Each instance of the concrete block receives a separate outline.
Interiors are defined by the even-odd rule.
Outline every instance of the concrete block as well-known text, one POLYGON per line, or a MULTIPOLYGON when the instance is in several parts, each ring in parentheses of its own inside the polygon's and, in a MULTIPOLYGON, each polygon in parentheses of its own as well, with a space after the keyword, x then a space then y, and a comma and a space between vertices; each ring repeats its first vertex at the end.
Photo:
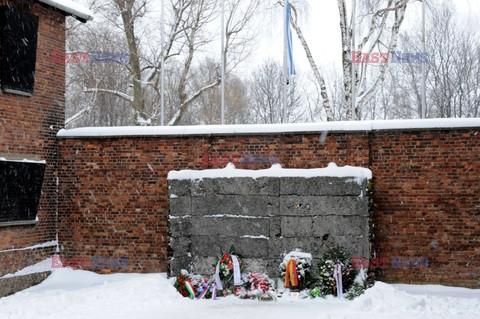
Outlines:
POLYGON ((279 266, 280 264, 283 260, 283 258, 279 257, 278 257, 274 259, 269 259, 265 260, 268 262, 267 268, 268 267, 266 272, 270 279, 276 280, 279 278, 280 274, 280 270, 279 266))
POLYGON ((355 179, 355 177, 313 177, 309 178, 299 177, 282 177, 280 180, 280 195, 298 195, 307 196, 311 195, 318 196, 358 196, 365 192, 367 180, 365 180, 359 185, 355 179))
POLYGON ((281 236, 286 237, 311 237, 313 228, 313 217, 308 217, 291 216, 287 217, 281 217, 281 236))
POLYGON ((269 227, 269 218, 246 218, 224 217, 214 217, 210 218, 206 217, 194 217, 192 220, 192 228, 191 235, 218 236, 241 236, 245 235, 254 236, 264 236, 268 237, 270 232, 269 227))
POLYGON ((265 258, 268 254, 268 244, 269 238, 239 238, 237 242, 233 242, 237 253, 244 258, 265 258))
POLYGON ((255 179, 246 177, 239 177, 237 178, 219 178, 213 179, 209 178, 205 178, 201 180, 195 180, 192 184, 192 196, 221 195, 258 195, 279 196, 280 182, 279 178, 259 178, 255 179))
POLYGON ((313 235, 316 237, 322 237, 327 234, 331 235, 340 236, 368 236, 368 218, 359 216, 318 216, 313 219, 313 235))
POLYGON ((193 259, 193 258, 185 256, 183 257, 174 257, 170 260, 169 267, 169 276, 173 277, 179 275, 182 269, 184 269, 190 272, 192 271, 193 259))
POLYGON ((278 215, 279 211, 279 204, 278 197, 266 196, 254 196, 232 195, 206 195, 202 197, 192 197, 192 214, 201 216, 210 215, 230 215, 253 216, 269 216, 278 215))
POLYGON ((192 180, 191 187, 191 195, 195 197, 196 196, 200 196, 213 195, 220 194, 220 186, 217 180, 217 179, 206 178, 204 179, 200 179, 192 180))
POLYGON ((168 192, 169 198, 173 195, 178 197, 185 196, 190 196, 191 194, 191 180, 178 180, 172 179, 174 180, 168 180, 168 192))
POLYGON ((183 216, 190 215, 192 214, 191 207, 191 197, 183 196, 182 197, 178 197, 172 198, 169 199, 170 211, 170 215, 173 216, 183 216))
POLYGON ((205 276, 210 276, 214 274, 215 273, 213 264, 214 265, 217 261, 217 257, 207 257, 197 256, 193 259, 192 266, 192 273, 197 274, 199 274, 205 276))
POLYGON ((191 252, 191 239, 188 237, 177 237, 175 238, 171 238, 169 244, 173 253, 173 257, 187 257, 191 252))
POLYGON ((273 238, 277 237, 281 237, 281 222, 282 218, 280 217, 270 217, 269 222, 270 220, 270 237, 273 238))
POLYGON ((169 232, 171 237, 183 237, 190 236, 191 234, 192 225, 191 218, 189 217, 183 218, 179 217, 181 218, 170 218, 169 223, 169 232))
POLYGON ((45 280, 52 272, 48 271, 47 272, 35 273, 27 275, 4 278, 0 279, 0 298, 10 295, 28 288, 39 284, 45 280))
POLYGON ((366 258, 370 258, 370 245, 368 236, 332 236, 331 240, 333 244, 341 245, 353 256, 361 256, 366 258))
POLYGON ((320 216, 331 215, 346 216, 351 215, 368 216, 368 204, 366 198, 363 198, 351 196, 336 196, 332 197, 310 196, 300 196, 286 195, 281 197, 280 198, 280 215, 285 216, 320 216))
POLYGON ((265 259, 255 258, 244 258, 243 261, 244 262, 243 269, 245 273, 251 272, 255 272, 263 274, 267 273, 268 275, 269 269, 269 260, 265 259))
POLYGON ((220 258, 224 253, 229 251, 231 245, 234 245, 237 254, 245 258, 258 258, 265 257, 268 253, 268 238, 247 238, 231 236, 209 237, 211 236, 192 236, 192 255, 196 257, 213 257, 220 258))
POLYGON ((170 246, 174 257, 170 263, 171 269, 177 273, 183 268, 204 275, 213 275, 213 265, 233 244, 245 263, 245 270, 266 272, 273 277, 279 274, 278 267, 285 254, 295 249, 311 253, 316 264, 330 245, 341 245, 354 255, 369 257, 368 200, 366 194, 367 181, 359 185, 351 178, 316 177, 312 178, 290 178, 224 178, 169 182, 170 193, 179 197, 170 198, 170 215, 178 217, 170 219, 169 230, 171 234, 170 246))

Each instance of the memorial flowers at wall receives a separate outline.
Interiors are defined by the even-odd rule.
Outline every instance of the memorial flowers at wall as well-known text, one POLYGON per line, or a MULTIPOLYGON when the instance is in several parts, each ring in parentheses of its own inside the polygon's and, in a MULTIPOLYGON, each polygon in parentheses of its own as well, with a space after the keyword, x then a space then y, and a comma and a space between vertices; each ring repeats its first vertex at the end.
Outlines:
POLYGON ((242 299, 256 299, 262 301, 275 300, 287 291, 293 298, 314 298, 329 295, 335 295, 340 298, 352 299, 360 295, 366 289, 367 269, 362 268, 358 270, 352 267, 350 256, 341 246, 329 247, 317 265, 317 273, 315 277, 312 270, 313 259, 311 254, 297 249, 286 254, 279 266, 280 274, 277 284, 265 274, 254 272, 242 273, 245 264, 232 246, 229 251, 221 256, 213 266, 213 275, 209 277, 190 274, 184 270, 176 279, 175 287, 182 296, 194 299, 217 299, 217 297, 232 295, 242 299))

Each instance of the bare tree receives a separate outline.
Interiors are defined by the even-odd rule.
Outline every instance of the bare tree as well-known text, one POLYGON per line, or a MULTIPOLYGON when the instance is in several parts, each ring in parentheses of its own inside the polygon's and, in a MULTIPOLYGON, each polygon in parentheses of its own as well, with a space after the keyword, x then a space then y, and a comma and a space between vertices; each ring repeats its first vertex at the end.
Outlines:
MULTIPOLYGON (((248 108, 247 84, 239 77, 231 71, 226 78, 225 101, 225 123, 230 124, 238 124, 247 123, 249 119, 248 108)), ((184 120, 188 120, 191 124, 220 124, 221 120, 221 105, 220 90, 214 88, 207 91, 194 102, 190 110, 184 120)), ((218 77, 216 69, 217 64, 214 60, 208 59, 198 69, 198 71, 192 81, 204 82, 206 77, 210 81, 218 77)))
MULTIPOLYGON (((124 99, 113 94, 83 94, 86 87, 96 88, 107 87, 114 91, 120 90, 128 85, 128 78, 129 74, 123 66, 118 63, 112 62, 108 63, 67 63, 66 117, 65 125, 69 127, 80 126, 111 126, 126 125, 131 123, 131 111, 124 99)), ((76 33, 74 37, 68 37, 67 52, 70 56, 102 51, 107 52, 117 52, 124 44, 119 36, 104 26, 80 28, 75 27, 76 21, 69 20, 68 33, 72 32, 76 33)))
MULTIPOLYGON (((480 82, 480 63, 478 56, 480 45, 480 40, 478 30, 467 22, 460 21, 451 2, 445 1, 429 6, 426 48, 428 54, 427 69, 427 117, 475 117, 479 115, 480 99, 480 93, 478 89, 480 82)), ((403 75, 396 78, 397 90, 408 96, 410 103, 404 107, 410 109, 410 114, 415 117, 420 117, 421 111, 421 64, 415 63, 400 63, 393 66, 397 73, 403 75)), ((421 52, 421 38, 411 30, 401 35, 401 44, 406 51, 421 52)))
MULTIPOLYGON (((169 0, 168 21, 166 43, 160 43, 149 36, 153 29, 158 34, 158 25, 153 14, 151 0, 102 0, 94 2, 94 9, 104 14, 104 19, 117 28, 124 37, 129 56, 129 63, 124 65, 129 75, 130 85, 121 89, 97 86, 85 88, 84 92, 99 95, 103 94, 114 95, 129 104, 133 111, 133 120, 135 125, 146 125, 158 123, 160 115, 160 71, 162 66, 170 76, 167 80, 166 100, 175 104, 175 112, 171 113, 172 105, 166 106, 170 126, 181 123, 191 105, 206 92, 220 85, 219 66, 215 67, 217 76, 210 78, 209 82, 192 81, 209 46, 218 39, 218 33, 211 33, 212 24, 218 19, 220 7, 218 0, 169 0), (161 62, 161 53, 162 45, 165 55, 165 66, 161 62), (171 73, 177 72, 178 76, 171 73)), ((232 71, 249 53, 249 44, 254 38, 254 32, 248 30, 261 3, 253 0, 242 2, 227 0, 226 7, 226 36, 225 57, 228 72, 232 71)))
MULTIPOLYGON (((270 124, 282 122, 283 96, 283 70, 280 64, 270 60, 266 60, 259 68, 253 72, 249 85, 250 91, 249 93, 251 105, 251 114, 253 123, 270 124)), ((304 111, 302 108, 302 101, 298 91, 297 78, 293 78, 289 85, 287 100, 288 100, 286 112, 286 122, 297 122, 303 119, 304 115, 304 111)))
MULTIPOLYGON (((358 31, 363 33, 356 50, 370 55, 375 49, 386 53, 396 50, 397 41, 401 26, 404 20, 407 5, 410 0, 366 0, 361 2, 360 19, 358 23, 358 31), (369 19, 365 29, 362 23, 369 19)), ((340 23, 341 45, 344 92, 344 108, 347 113, 346 118, 351 118, 352 90, 352 52, 351 48, 353 32, 352 27, 352 19, 348 20, 346 0, 337 0, 338 4, 340 23)), ((355 64, 355 84, 357 91, 356 118, 361 118, 361 111, 374 97, 380 89, 385 80, 386 73, 389 65, 388 63, 381 64, 380 69, 370 72, 368 63, 355 64)), ((325 112, 328 120, 333 120, 334 116, 325 79, 321 74, 314 60, 307 42, 298 23, 298 15, 294 3, 292 7, 294 14, 291 23, 303 47, 313 72, 315 76, 325 112)))

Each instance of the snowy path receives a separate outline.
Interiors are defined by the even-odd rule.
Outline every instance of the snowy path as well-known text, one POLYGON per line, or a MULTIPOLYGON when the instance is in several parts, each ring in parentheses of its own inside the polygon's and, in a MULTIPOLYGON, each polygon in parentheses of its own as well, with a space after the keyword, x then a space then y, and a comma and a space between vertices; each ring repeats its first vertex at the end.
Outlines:
POLYGON ((333 298, 308 300, 292 300, 288 298, 282 298, 277 302, 264 302, 241 300, 234 297, 223 298, 216 301, 209 300, 193 301, 180 296, 163 274, 149 274, 145 275, 129 274, 100 275, 85 271, 66 269, 56 269, 50 277, 41 284, 14 295, 0 299, 0 319, 59 318, 105 319, 116 318, 142 319, 165 318, 227 318, 231 319, 244 318, 334 318, 338 319, 349 318, 406 318, 410 319, 449 318, 479 318, 480 304, 480 290, 436 286, 390 285, 380 282, 354 301, 341 301, 333 298))

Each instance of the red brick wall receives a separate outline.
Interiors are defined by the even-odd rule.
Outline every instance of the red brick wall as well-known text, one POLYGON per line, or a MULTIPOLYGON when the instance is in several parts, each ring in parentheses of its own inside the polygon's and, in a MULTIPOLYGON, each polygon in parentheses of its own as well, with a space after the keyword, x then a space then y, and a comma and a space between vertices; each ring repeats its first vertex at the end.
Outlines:
MULTIPOLYGON (((50 7, 41 5, 37 1, 29 0, 4 1, 0 0, 0 5, 9 5, 39 16, 38 44, 37 49, 35 89, 33 96, 29 97, 0 93, 0 154, 29 157, 33 156, 47 161, 47 166, 38 213, 39 221, 36 225, 0 227, 0 251, 28 247, 33 245, 55 240, 56 232, 56 179, 58 142, 56 138, 56 132, 63 127, 64 113, 65 73, 64 64, 51 64, 51 50, 64 51, 65 45, 65 15, 50 7)), ((25 250, 6 252, 0 252, 0 276, 11 272, 42 260, 54 252, 54 248, 43 248, 45 249, 25 250)))
MULTIPOLYGON (((202 152, 217 155, 240 155, 244 153, 279 155, 279 163, 288 168, 322 167, 333 161, 338 164, 368 167, 372 169, 374 178, 373 183, 375 252, 380 257, 427 257, 429 261, 428 269, 386 269, 378 278, 391 282, 455 284, 476 287, 480 287, 480 198, 480 142, 477 128, 439 131, 382 131, 359 133, 335 133, 328 135, 323 144, 320 134, 309 134, 191 137, 146 137, 91 139, 64 139, 60 141, 60 211, 59 234, 66 257, 80 256, 129 257, 129 271, 149 272, 166 271, 168 257, 167 246, 167 201, 166 177, 169 170, 214 168, 202 165, 202 152)), ((239 167, 259 169, 268 165, 239 165, 239 167)))
POLYGON ((381 255, 392 256, 424 256, 429 258, 429 267, 424 270, 403 270, 397 269, 386 272, 384 276, 387 280, 427 283, 456 284, 480 288, 480 136, 478 130, 467 130, 425 131, 420 133, 392 132, 378 132, 372 134, 371 145, 371 167, 374 177, 373 197, 375 202, 376 237, 375 244, 381 255))

